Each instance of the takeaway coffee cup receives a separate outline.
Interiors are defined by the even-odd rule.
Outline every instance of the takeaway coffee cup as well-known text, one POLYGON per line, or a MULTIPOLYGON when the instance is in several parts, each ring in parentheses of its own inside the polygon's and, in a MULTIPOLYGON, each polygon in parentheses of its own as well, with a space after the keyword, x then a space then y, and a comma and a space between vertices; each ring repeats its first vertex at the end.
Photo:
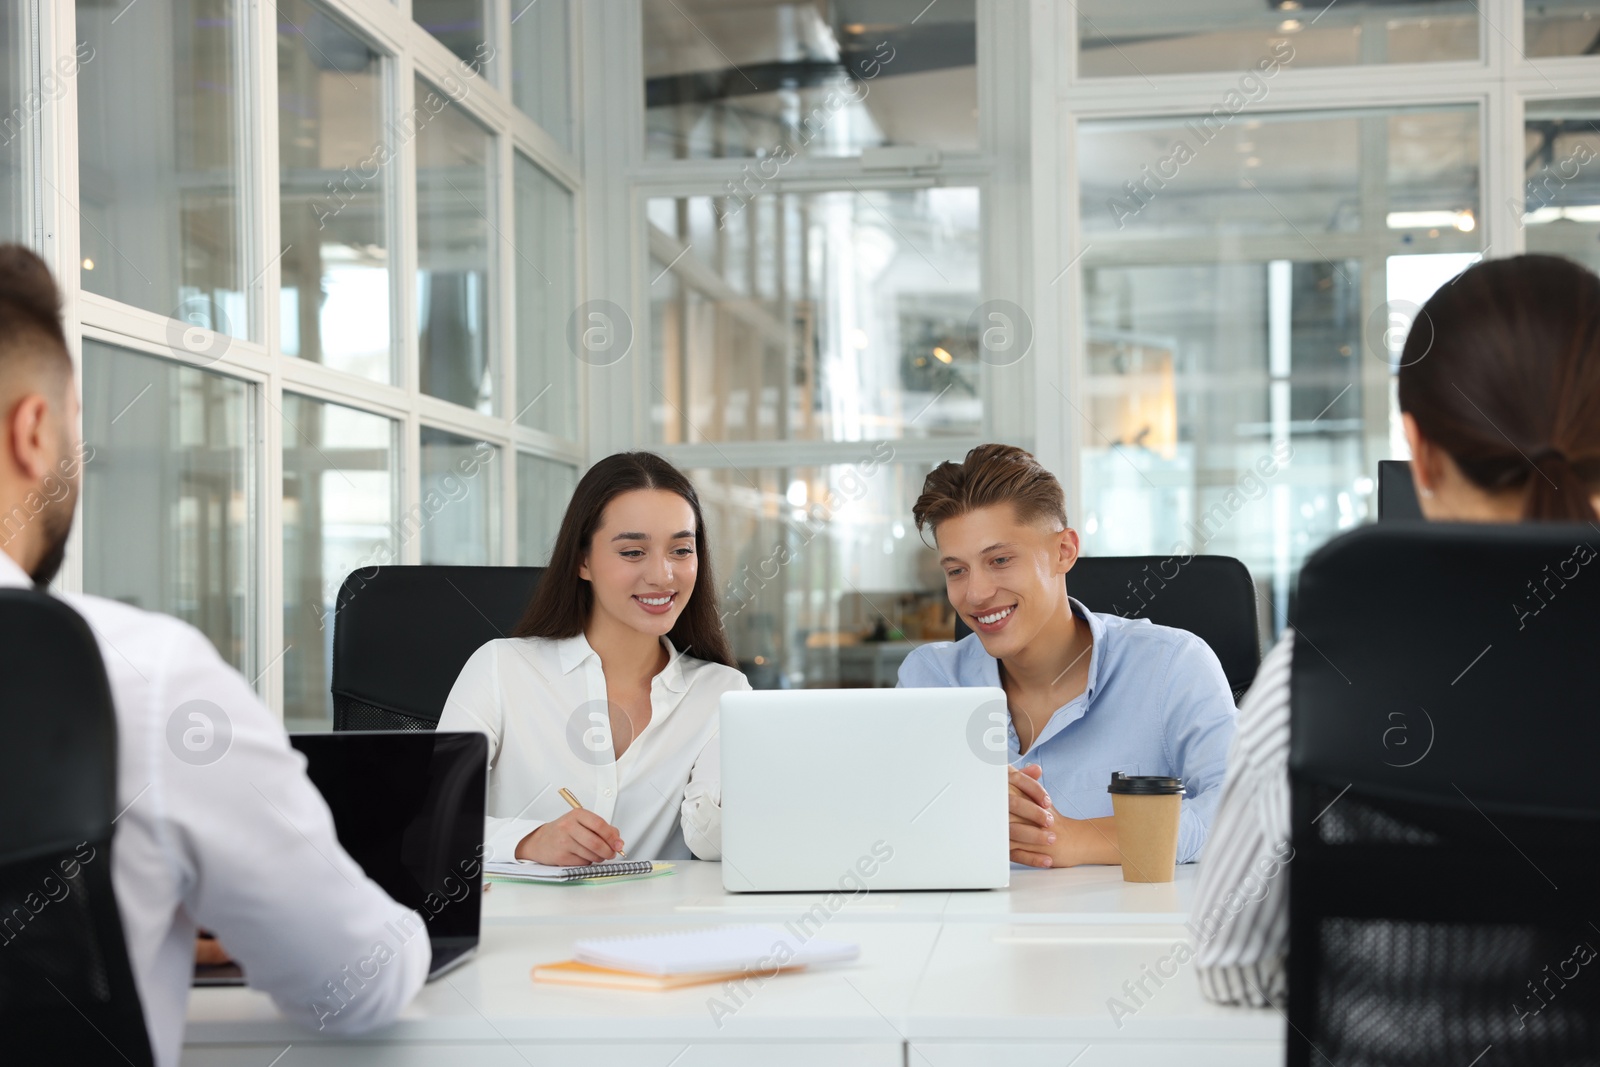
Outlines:
POLYGON ((1112 797, 1124 881, 1133 882, 1171 882, 1174 878, 1183 782, 1179 778, 1156 776, 1128 776, 1113 771, 1108 791, 1112 797))

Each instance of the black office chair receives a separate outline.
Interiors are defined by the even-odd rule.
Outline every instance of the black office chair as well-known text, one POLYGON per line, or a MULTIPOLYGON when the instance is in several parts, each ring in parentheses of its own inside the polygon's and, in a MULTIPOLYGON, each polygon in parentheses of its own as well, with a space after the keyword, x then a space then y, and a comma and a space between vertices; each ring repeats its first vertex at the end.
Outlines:
POLYGON ((0 746, 0 949, 0 1032, 8 1063, 130 1063, 142 1067, 154 1062, 112 885, 112 825, 116 816, 117 728, 110 689, 94 637, 85 622, 61 601, 29 589, 0 589, 0 678, 5 689, 4 746, 0 746))
POLYGON ((344 582, 336 606, 331 687, 335 730, 434 730, 457 676, 471 654, 488 641, 507 636, 522 617, 544 567, 381 566, 351 573, 344 582))
MULTIPOLYGON (((1248 690, 1260 661, 1260 643, 1254 581, 1245 565, 1235 558, 1216 555, 1194 555, 1186 563, 1173 556, 1080 557, 1065 579, 1070 593, 1092 611, 1148 619, 1154 623, 1187 630, 1204 640, 1217 656, 1236 698, 1248 690)), ((956 640, 972 632, 958 613, 956 621, 956 640)))
POLYGON ((1292 672, 1290 921, 1288 1064, 1589 1065, 1600 1061, 1600 960, 1575 961, 1575 946, 1600 946, 1595 886, 1600 885, 1600 788, 1595 788, 1600 722, 1594 708, 1596 648, 1600 648, 1600 536, 1589 525, 1404 525, 1360 528, 1325 545, 1302 568, 1292 672))

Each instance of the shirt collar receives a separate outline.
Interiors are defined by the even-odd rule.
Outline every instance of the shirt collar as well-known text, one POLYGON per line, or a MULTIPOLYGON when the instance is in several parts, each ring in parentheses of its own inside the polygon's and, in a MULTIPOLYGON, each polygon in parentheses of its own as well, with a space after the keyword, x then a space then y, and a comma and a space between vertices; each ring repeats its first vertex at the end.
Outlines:
MULTIPOLYGON (((570 673, 590 657, 598 659, 598 655, 589 644, 584 634, 581 632, 571 638, 558 639, 555 643, 560 669, 563 674, 570 673)), ((682 664, 683 654, 676 649, 670 639, 664 636, 660 640, 669 655, 669 660, 658 676, 667 687, 674 692, 683 692, 686 686, 682 664)))
POLYGON ((1101 619, 1076 599, 1069 597, 1069 603, 1075 614, 1089 626, 1092 643, 1085 689, 1083 693, 1056 710, 1035 739, 1030 754, 1070 725, 1084 717, 1094 701, 1098 686, 1099 674, 1105 661, 1108 630, 1101 619))
POLYGON ((658 676, 670 691, 680 693, 686 688, 682 662, 683 654, 678 651, 668 637, 663 636, 661 640, 669 655, 669 660, 658 676))
POLYGON ((1099 674, 1104 662, 1105 643, 1108 631, 1104 623, 1097 614, 1089 610, 1080 602, 1069 596, 1069 602, 1075 614, 1088 625, 1092 641, 1086 686, 1084 696, 1086 703, 1092 700, 1098 687, 1099 674))
MULTIPOLYGON (((1103 621, 1080 602, 1069 596, 1069 604, 1075 615, 1089 626, 1092 641, 1086 686, 1083 694, 1056 711, 1035 739, 1030 754, 1068 725, 1083 717, 1097 692, 1100 672, 1105 661, 1108 631, 1103 621), (1074 710, 1063 714, 1069 707, 1074 710)), ((974 633, 960 643, 968 659, 964 669, 958 671, 963 684, 1002 687, 998 671, 999 661, 985 651, 974 633)), ((1013 726, 1011 730, 1011 742, 1014 750, 1017 740, 1013 726)))
MULTIPOLYGON (((1076 616, 1088 625, 1092 640, 1085 698, 1091 698, 1098 687, 1099 674, 1104 661, 1104 646, 1108 631, 1103 621, 1079 601, 1069 596, 1069 605, 1076 616)), ((998 670, 999 661, 986 652, 976 634, 972 634, 970 642, 966 639, 959 643, 968 659, 967 666, 979 675, 978 680, 962 684, 1001 686, 998 670)))
POLYGON ((589 644, 584 634, 580 631, 576 636, 557 640, 555 644, 560 669, 563 674, 569 673, 591 656, 597 655, 589 644))
POLYGON ((34 581, 8 553, 0 550, 0 587, 22 587, 32 589, 36 587, 34 581))

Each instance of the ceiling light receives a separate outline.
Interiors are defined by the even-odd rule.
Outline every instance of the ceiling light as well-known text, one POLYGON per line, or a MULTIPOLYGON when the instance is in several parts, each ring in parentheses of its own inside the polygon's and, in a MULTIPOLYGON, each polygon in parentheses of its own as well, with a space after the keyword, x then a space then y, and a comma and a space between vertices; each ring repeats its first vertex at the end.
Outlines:
POLYGON ((1296 19, 1288 19, 1281 22, 1278 27, 1279 33, 1291 33, 1299 31, 1302 27, 1302 23, 1296 19))
POLYGON ((936 346, 933 350, 934 357, 943 363, 948 364, 953 363, 953 356, 945 348, 936 346))

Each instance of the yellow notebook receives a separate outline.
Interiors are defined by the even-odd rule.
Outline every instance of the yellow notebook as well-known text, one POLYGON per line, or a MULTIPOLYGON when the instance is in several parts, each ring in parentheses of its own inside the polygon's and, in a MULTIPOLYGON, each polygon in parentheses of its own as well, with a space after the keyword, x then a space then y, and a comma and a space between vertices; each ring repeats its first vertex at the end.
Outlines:
MULTIPOLYGON (((535 982, 645 991, 665 991, 694 985, 713 984, 745 977, 744 971, 728 971, 670 975, 655 975, 608 969, 571 960, 534 967, 531 974, 535 982)), ((803 965, 779 969, 778 974, 804 970, 803 965)))

